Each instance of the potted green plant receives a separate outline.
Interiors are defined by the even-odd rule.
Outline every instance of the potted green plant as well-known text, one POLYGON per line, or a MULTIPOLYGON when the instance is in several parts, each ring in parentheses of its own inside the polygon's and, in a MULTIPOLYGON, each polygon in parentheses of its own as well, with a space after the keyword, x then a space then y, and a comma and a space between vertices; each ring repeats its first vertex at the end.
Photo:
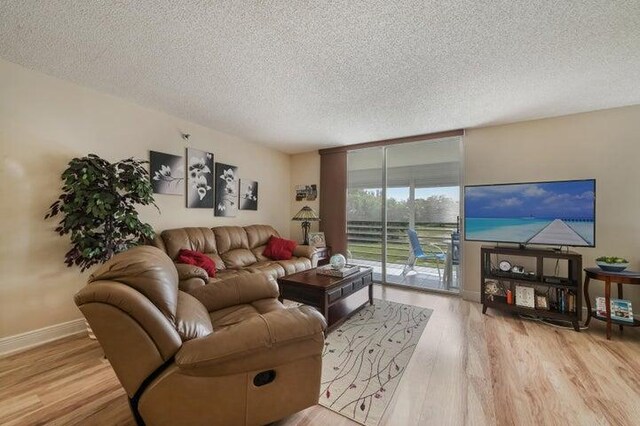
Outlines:
POLYGON ((111 163, 92 153, 85 157, 72 159, 61 176, 63 182, 62 193, 50 207, 45 216, 45 220, 61 214, 61 219, 55 230, 60 236, 69 235, 71 242, 71 248, 65 255, 65 262, 68 267, 77 266, 83 271, 95 265, 105 262, 115 254, 154 237, 154 231, 150 225, 141 221, 136 210, 137 205, 153 205, 158 208, 154 201, 148 173, 144 166, 147 162, 131 158, 111 163))
POLYGON ((65 262, 68 267, 76 265, 84 271, 94 265, 103 263, 118 253, 154 237, 154 231, 149 224, 141 222, 135 205, 155 205, 147 170, 144 166, 147 162, 130 158, 115 163, 111 163, 94 154, 90 154, 86 157, 72 159, 61 177, 63 182, 62 193, 50 207, 44 219, 53 217, 59 214, 63 216, 55 230, 60 236, 69 234, 72 246, 65 256, 65 262))

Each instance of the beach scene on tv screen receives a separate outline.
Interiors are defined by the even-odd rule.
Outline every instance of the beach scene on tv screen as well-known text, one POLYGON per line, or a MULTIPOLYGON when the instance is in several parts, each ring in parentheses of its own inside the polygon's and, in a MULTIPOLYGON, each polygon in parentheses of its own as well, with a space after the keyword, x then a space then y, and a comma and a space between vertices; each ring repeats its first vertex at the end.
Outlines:
POLYGON ((594 246, 595 220, 595 182, 591 180, 571 181, 465 187, 465 235, 467 240, 509 242, 525 244, 565 245, 578 246, 594 246))

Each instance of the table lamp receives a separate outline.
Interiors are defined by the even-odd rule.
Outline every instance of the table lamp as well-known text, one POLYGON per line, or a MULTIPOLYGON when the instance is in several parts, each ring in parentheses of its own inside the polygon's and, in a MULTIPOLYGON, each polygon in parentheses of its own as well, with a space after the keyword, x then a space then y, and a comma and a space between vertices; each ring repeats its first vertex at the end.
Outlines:
POLYGON ((320 219, 316 212, 308 206, 304 206, 291 220, 298 221, 302 221, 301 225, 303 232, 304 240, 303 245, 309 245, 308 233, 311 225, 311 221, 319 221, 320 219))

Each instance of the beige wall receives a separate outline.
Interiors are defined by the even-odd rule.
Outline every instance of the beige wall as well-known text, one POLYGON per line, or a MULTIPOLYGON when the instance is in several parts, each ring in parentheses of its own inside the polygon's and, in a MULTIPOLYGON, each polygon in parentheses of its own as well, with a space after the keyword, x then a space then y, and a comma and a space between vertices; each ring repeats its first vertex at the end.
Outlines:
MULTIPOLYGON (((594 265, 595 257, 606 255, 624 256, 631 261, 631 269, 640 270, 640 152, 640 106, 635 106, 492 127, 468 129, 464 138, 464 184, 478 184, 590 178, 597 179, 597 248, 575 249, 583 255, 584 266, 594 265)), ((480 300, 480 243, 463 242, 463 261, 464 297, 473 300, 480 300)), ((305 180, 310 172, 318 173, 320 159, 316 151, 291 157, 292 183, 305 180)), ((626 290, 636 306, 640 306, 640 291, 626 290)), ((600 294, 600 284, 595 284, 593 294, 600 294)))
POLYGON ((259 210, 255 212, 241 211, 236 218, 215 218, 212 209, 186 209, 184 196, 156 195, 156 201, 162 213, 158 214, 153 207, 142 209, 142 218, 159 230, 173 227, 265 223, 273 225, 286 237, 290 230, 290 166, 289 155, 265 148, 129 102, 32 71, 0 60, 0 198, 2 217, 0 226, 0 338, 79 318, 80 314, 73 303, 72 296, 85 283, 88 274, 64 267, 63 258, 69 246, 67 238, 60 238, 53 231, 58 221, 42 219, 47 208, 60 192, 60 174, 72 157, 95 153, 112 161, 132 156, 147 160, 150 149, 184 156, 185 145, 180 136, 180 131, 192 134, 188 145, 215 153, 215 160, 239 166, 240 177, 257 180, 259 184, 259 210))
MULTIPOLYGON (((464 184, 477 184, 596 178, 596 248, 574 249, 582 254, 584 266, 594 266, 594 258, 604 255, 613 255, 625 257, 631 261, 631 269, 640 270, 640 168, 638 164, 640 157, 640 105, 486 128, 468 129, 464 138, 464 184)), ((465 296, 479 301, 480 281, 480 243, 465 242, 463 246, 464 282, 465 296)), ((636 306, 640 306, 640 291, 627 289, 626 297, 630 297, 636 306)), ((600 285, 595 285, 594 289, 599 290, 600 285)))
MULTIPOLYGON (((290 170, 291 174, 290 193, 290 214, 289 219, 295 215, 302 207, 309 206, 319 214, 319 189, 318 190, 318 197, 313 201, 295 201, 295 189, 296 185, 305 185, 316 184, 319 188, 320 178, 320 157, 317 151, 313 151, 306 153, 291 155, 291 163, 290 170)), ((300 222, 295 221, 291 221, 290 228, 290 232, 291 238, 299 242, 303 241, 301 226, 300 222)), ((312 223, 310 232, 318 232, 318 222, 312 223)))

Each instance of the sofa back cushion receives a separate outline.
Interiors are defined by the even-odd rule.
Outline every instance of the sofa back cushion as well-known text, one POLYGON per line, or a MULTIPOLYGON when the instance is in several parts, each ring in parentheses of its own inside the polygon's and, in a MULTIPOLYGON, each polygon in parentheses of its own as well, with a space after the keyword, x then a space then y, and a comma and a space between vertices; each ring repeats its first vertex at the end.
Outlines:
POLYGON ((249 247, 252 252, 256 257, 258 261, 264 261, 269 259, 263 255, 265 248, 271 236, 279 237, 278 233, 271 225, 251 225, 244 228, 247 234, 249 247))
POLYGON ((227 268, 242 268, 254 263, 258 260, 249 248, 248 236, 244 228, 237 226, 222 226, 213 228, 216 240, 216 244, 219 254, 227 268))
POLYGON ((248 240, 248 247, 251 249, 261 246, 265 246, 269 240, 271 236, 281 237, 278 233, 272 226, 268 225, 251 225, 244 228, 246 232, 248 240))
POLYGON ((226 268, 220 257, 216 243, 216 238, 212 229, 201 227, 186 227, 182 228, 172 229, 163 231, 160 235, 165 251, 172 260, 176 261, 181 249, 190 250, 199 252, 204 254, 211 258, 215 263, 218 270, 226 268))

